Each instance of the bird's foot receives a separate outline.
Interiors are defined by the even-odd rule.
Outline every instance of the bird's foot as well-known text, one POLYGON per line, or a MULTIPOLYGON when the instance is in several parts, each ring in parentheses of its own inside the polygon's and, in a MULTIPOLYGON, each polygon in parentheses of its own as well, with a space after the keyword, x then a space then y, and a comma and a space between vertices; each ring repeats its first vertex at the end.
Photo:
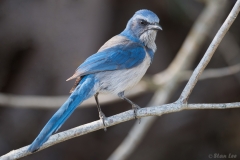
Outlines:
POLYGON ((132 107, 134 111, 135 119, 138 119, 140 125, 141 119, 142 118, 137 118, 137 110, 142 108, 138 106, 139 105, 133 104, 132 107))
POLYGON ((99 112, 99 116, 103 123, 104 127, 104 131, 107 131, 106 123, 105 122, 106 118, 105 114, 101 111, 99 112))

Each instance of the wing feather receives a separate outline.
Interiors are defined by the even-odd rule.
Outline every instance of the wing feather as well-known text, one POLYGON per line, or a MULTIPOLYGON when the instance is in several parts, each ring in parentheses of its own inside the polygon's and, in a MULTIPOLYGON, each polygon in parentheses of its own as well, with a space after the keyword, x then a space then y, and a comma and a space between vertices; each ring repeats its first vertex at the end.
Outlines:
POLYGON ((141 63, 144 59, 146 55, 145 50, 143 46, 137 43, 133 42, 122 36, 115 36, 103 45, 98 52, 94 54, 85 60, 76 70, 73 76, 68 79, 67 80, 67 81, 78 77, 90 74, 99 72, 116 70, 125 69, 129 69, 135 67, 141 63))

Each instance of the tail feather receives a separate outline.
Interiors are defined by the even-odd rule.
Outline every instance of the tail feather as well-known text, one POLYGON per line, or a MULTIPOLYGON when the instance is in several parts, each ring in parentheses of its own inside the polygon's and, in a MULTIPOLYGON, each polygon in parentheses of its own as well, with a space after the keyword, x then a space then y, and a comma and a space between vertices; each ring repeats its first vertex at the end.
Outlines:
POLYGON ((87 75, 81 80, 79 84, 74 91, 66 101, 52 117, 44 127, 40 133, 28 149, 31 152, 37 151, 42 145, 43 143, 47 141, 50 136, 57 131, 68 118, 73 112, 79 104, 83 102, 85 100, 91 97, 95 94, 94 87, 95 83, 96 83, 95 79, 93 75, 87 75))

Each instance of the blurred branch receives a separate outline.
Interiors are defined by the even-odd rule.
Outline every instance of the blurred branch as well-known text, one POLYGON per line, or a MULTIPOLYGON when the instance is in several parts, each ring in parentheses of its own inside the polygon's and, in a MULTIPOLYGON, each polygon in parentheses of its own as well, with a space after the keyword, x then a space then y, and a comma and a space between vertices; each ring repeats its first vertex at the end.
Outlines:
MULTIPOLYGON (((213 78, 219 78, 221 77, 233 75, 239 72, 240 72, 240 63, 232 66, 222 68, 212 69, 206 69, 199 78, 199 80, 203 80, 213 78)), ((191 71, 183 71, 183 73, 182 71, 180 75, 182 80, 182 81, 187 80, 188 80, 190 76, 191 76, 193 72, 191 71)))
MULTIPOLYGON (((140 117, 153 116, 160 116, 164 114, 175 112, 177 112, 188 109, 220 109, 239 108, 240 106, 240 102, 235 102, 237 103, 232 103, 210 104, 189 104, 187 105, 179 103, 175 103, 167 104, 159 106, 142 108, 137 111, 137 115, 140 119, 140 117)), ((51 146, 70 139, 90 133, 104 128, 105 127, 102 122, 102 120, 98 120, 93 122, 62 132, 61 132, 51 136, 41 147, 37 152, 51 146)), ((129 110, 129 111, 124 112, 107 118, 105 122, 105 123, 108 127, 131 120, 135 119, 135 116, 133 110, 129 110)), ((27 151, 27 150, 29 146, 26 146, 19 149, 15 150, 14 150, 0 157, 0 160, 7 160, 18 159, 28 155, 33 154, 27 151)))
POLYGON ((218 46, 225 35, 229 29, 232 24, 235 20, 240 10, 240 0, 238 0, 231 11, 227 18, 217 33, 207 50, 197 67, 194 71, 187 84, 181 94, 179 100, 178 98, 178 102, 183 103, 187 103, 189 97, 198 80, 199 77, 207 65, 210 61, 218 46))
MULTIPOLYGON (((224 42, 225 43, 222 43, 219 47, 220 52, 221 50, 221 54, 225 60, 228 65, 234 65, 238 63, 239 63, 240 57, 240 48, 236 40, 232 34, 233 33, 229 32, 225 35, 224 42)), ((235 74, 235 76, 240 84, 240 72, 239 74, 235 74)), ((213 34, 212 37, 214 37, 213 34)))
POLYGON ((225 0, 207 0, 206 2, 206 6, 200 15, 195 22, 193 26, 175 58, 173 61, 165 71, 158 74, 154 77, 154 81, 159 85, 164 84, 170 80, 181 70, 183 70, 189 68, 193 64, 195 57, 196 59, 197 54, 196 54, 199 50, 209 34, 218 18, 221 16, 222 11, 225 6, 226 2, 225 0))
MULTIPOLYGON (((154 82, 160 85, 163 85, 163 88, 159 89, 154 95, 150 103, 150 104, 155 105, 164 104, 169 100, 170 96, 178 86, 180 79, 179 73, 190 67, 193 63, 196 58, 197 54, 213 27, 215 23, 221 14, 226 2, 225 0, 210 0, 206 2, 206 6, 200 15, 195 22, 184 42, 177 55, 166 70, 163 72, 154 76, 154 82)), ((146 133, 153 123, 157 118, 155 117, 150 117, 142 120, 143 125, 138 125, 136 122, 131 130, 128 135, 124 140, 112 154, 107 160, 116 160, 114 159, 122 160, 127 159, 131 153, 135 150, 146 133)))
MULTIPOLYGON (((0 106, 6 106, 22 108, 42 108, 40 109, 58 108, 63 104, 68 97, 67 95, 65 96, 25 96, 15 95, 0 93, 0 106)), ((240 64, 237 64, 229 67, 213 69, 209 69, 205 70, 199 80, 202 80, 212 78, 218 78, 226 76, 233 75, 239 72, 240 72, 240 64)), ((153 85, 158 87, 161 88, 161 86, 159 86, 153 82, 145 81, 143 80, 129 92, 126 95, 129 97, 133 97, 141 94, 150 90, 151 90, 153 85)), ((122 100, 117 97, 112 95, 100 95, 101 103, 102 104, 108 104, 116 102, 122 100)), ((192 73, 192 71, 183 71, 179 73, 178 73, 180 77, 179 81, 184 81, 188 80, 192 73)), ((85 101, 77 108, 83 108, 87 107, 94 106, 96 103, 94 99, 89 99, 85 101)))
MULTIPOLYGON (((69 96, 25 96, 15 95, 0 93, 0 106, 8 106, 24 108, 41 108, 41 109, 45 108, 49 109, 50 108, 59 108, 66 100, 69 96)), ((148 91, 148 85, 146 82, 142 81, 140 83, 128 92, 126 94, 127 96, 132 97, 136 96, 145 92, 148 91)), ((117 97, 118 96, 108 95, 99 95, 99 99, 101 99, 101 104, 107 104, 119 101, 122 100, 117 97)), ((91 98, 83 102, 79 107, 80 108, 84 108, 90 106, 92 106, 96 104, 95 100, 91 98)))

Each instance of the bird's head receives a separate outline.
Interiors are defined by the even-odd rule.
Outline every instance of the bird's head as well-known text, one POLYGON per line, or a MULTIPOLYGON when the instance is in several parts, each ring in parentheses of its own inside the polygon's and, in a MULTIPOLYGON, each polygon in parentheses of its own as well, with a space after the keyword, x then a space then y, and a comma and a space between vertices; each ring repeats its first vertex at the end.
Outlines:
MULTIPOLYGON (((149 46, 154 45, 151 43, 154 43, 157 33, 158 30, 162 30, 162 28, 159 24, 159 19, 157 15, 151 11, 149 10, 144 9, 136 12, 130 20, 129 20, 125 29, 122 33, 129 37, 134 39, 134 38, 141 41, 144 45, 149 46)), ((151 46, 150 48, 152 49, 151 46)))

